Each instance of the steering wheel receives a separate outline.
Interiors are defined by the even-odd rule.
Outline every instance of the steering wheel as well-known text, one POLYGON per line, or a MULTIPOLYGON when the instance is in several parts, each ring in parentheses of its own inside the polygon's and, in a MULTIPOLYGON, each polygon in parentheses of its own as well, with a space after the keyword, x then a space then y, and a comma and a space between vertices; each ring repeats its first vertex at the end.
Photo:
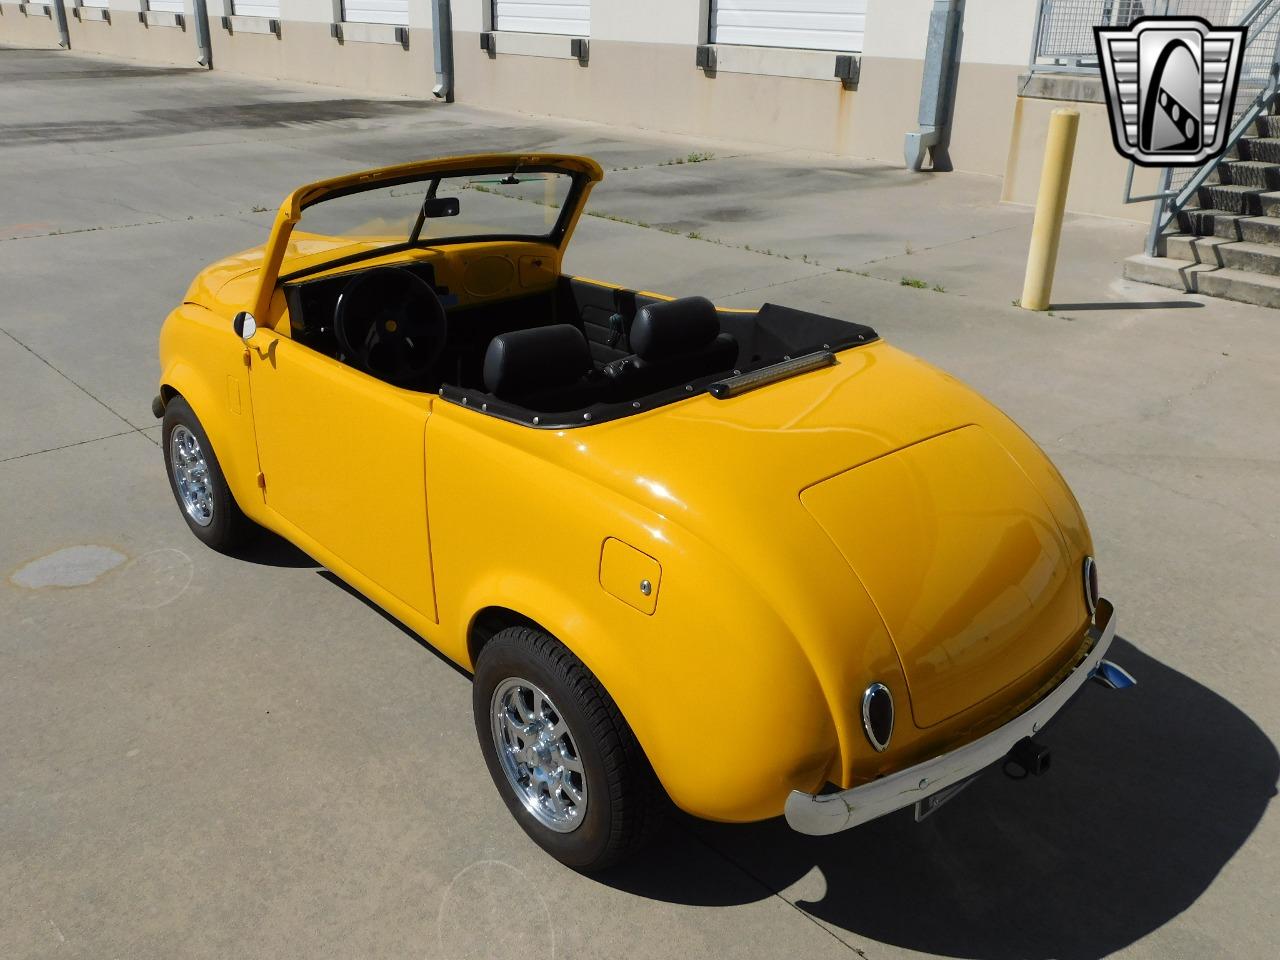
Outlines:
POLYGON ((334 317, 334 331, 345 358, 367 373, 398 386, 408 386, 421 382, 436 364, 447 340, 447 320, 444 308, 434 290, 416 274, 400 267, 379 267, 362 273, 347 284, 337 300, 334 317))

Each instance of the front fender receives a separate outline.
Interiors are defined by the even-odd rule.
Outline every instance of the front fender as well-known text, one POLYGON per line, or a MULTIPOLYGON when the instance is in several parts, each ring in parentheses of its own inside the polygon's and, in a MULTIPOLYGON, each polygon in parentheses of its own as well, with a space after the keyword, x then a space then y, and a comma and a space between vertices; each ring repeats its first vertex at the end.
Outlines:
POLYGON ((254 437, 248 370, 243 361, 244 344, 231 330, 229 321, 223 324, 217 314, 200 305, 184 304, 169 314, 161 329, 159 350, 161 366, 160 391, 166 401, 171 392, 181 395, 192 408, 208 436, 236 502, 247 515, 256 519, 263 513, 263 498, 256 479, 259 468, 254 437))

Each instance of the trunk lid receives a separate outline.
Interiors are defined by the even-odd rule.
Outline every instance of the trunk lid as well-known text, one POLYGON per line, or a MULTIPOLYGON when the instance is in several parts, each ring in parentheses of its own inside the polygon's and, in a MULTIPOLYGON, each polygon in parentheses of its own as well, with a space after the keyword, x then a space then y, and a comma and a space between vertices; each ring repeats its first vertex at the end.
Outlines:
POLYGON ((970 424, 896 450, 803 489, 800 499, 864 584, 888 628, 903 667, 916 726, 931 727, 980 702, 1058 655, 1075 639, 1084 615, 1081 588, 1072 554, 1046 503, 1008 452, 982 427, 970 424))

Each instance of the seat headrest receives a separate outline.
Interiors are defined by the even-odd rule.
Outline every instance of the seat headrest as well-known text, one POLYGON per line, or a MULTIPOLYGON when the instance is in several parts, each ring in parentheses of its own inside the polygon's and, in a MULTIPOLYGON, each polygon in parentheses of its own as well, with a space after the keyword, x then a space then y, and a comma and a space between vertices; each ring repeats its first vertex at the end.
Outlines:
POLYGON ((569 324, 558 324, 504 333, 494 336, 486 351, 483 366, 483 379, 488 392, 502 399, 512 400, 572 384, 593 369, 589 346, 583 332, 569 324))
POLYGON ((635 315, 630 334, 630 342, 633 352, 646 362, 660 361, 702 349, 715 339, 720 332, 720 325, 714 305, 705 297, 687 297, 643 306, 635 315))

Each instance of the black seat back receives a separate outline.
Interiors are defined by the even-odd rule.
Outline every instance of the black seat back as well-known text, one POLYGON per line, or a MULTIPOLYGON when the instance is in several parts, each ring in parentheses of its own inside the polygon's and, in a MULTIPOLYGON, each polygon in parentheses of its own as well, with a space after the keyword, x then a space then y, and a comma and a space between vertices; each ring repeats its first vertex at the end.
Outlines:
POLYGON ((605 365, 604 370, 612 385, 611 393, 620 399, 633 398, 733 368, 739 352, 735 337, 720 332, 720 324, 714 305, 704 297, 688 297, 647 305, 637 310, 630 332, 632 355, 605 365))
POLYGON ((486 390, 497 398, 534 410, 556 411, 571 410, 597 402, 603 384, 593 365, 589 346, 582 332, 571 324, 556 324, 498 334, 490 342, 484 357, 483 376, 486 390))

